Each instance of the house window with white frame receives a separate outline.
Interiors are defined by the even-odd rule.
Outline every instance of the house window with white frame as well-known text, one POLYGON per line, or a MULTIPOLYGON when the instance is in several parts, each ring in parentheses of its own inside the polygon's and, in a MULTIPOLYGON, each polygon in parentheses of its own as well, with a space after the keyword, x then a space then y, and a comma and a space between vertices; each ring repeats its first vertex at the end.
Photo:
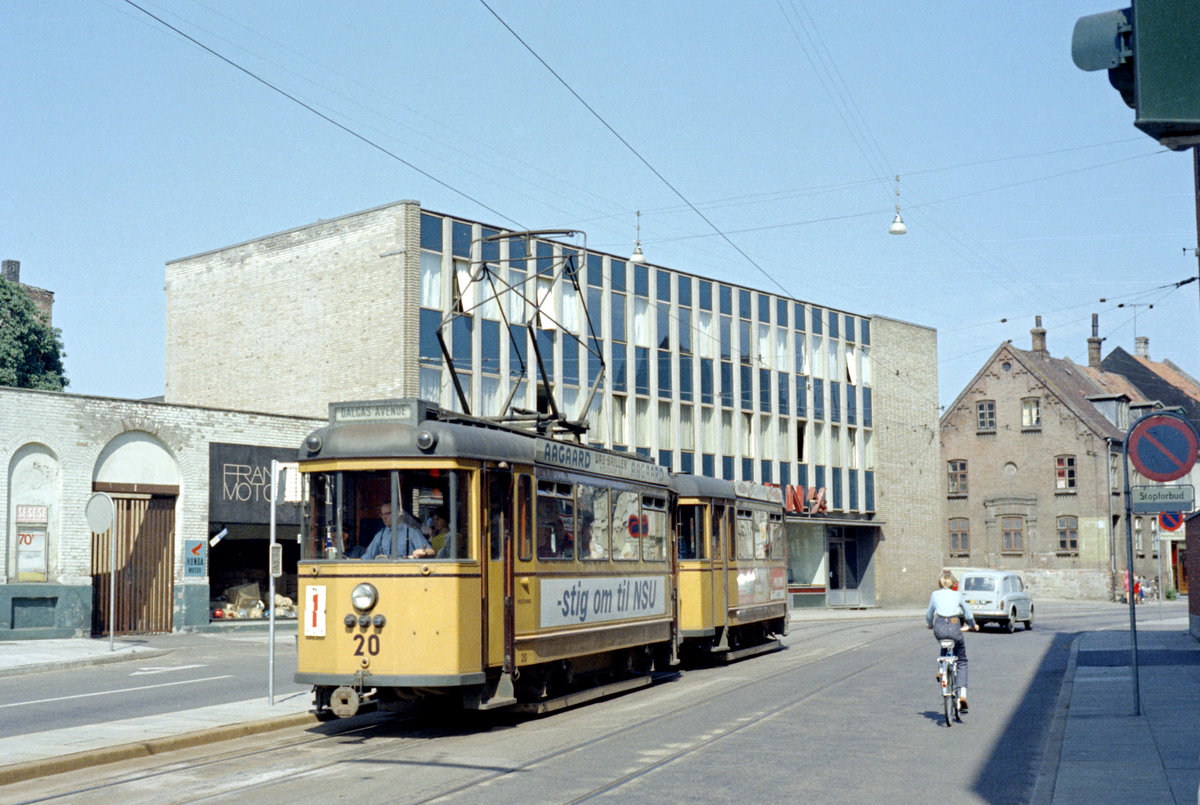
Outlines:
POLYGON ((1022 420, 1022 428, 1040 428, 1041 423, 1040 414, 1040 398, 1037 397, 1023 398, 1021 402, 1022 420))
POLYGON ((977 403, 977 431, 995 431, 996 427, 995 404, 995 400, 982 400, 977 403))

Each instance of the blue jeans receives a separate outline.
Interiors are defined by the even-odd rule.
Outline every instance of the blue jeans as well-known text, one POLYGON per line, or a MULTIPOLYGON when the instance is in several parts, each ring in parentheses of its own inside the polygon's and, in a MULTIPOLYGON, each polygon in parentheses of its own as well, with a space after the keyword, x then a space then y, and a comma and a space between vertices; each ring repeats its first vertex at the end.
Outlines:
POLYGON ((951 639, 955 641, 954 653, 957 659, 957 673, 958 687, 963 688, 967 687, 968 671, 968 663, 964 638, 961 628, 963 621, 962 616, 949 617, 935 616, 933 622, 933 630, 936 640, 951 639))

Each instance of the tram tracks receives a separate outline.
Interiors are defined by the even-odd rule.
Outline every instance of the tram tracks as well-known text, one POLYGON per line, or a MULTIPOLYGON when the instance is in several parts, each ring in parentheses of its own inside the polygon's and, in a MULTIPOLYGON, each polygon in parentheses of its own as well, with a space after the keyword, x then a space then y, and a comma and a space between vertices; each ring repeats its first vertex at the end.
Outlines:
MULTIPOLYGON (((257 748, 228 748, 191 761, 165 763, 157 768, 97 781, 93 770, 91 782, 49 794, 42 779, 42 795, 19 801, 31 803, 91 800, 103 796, 129 801, 149 787, 158 792, 153 801, 188 803, 232 800, 271 791, 281 785, 343 774, 347 764, 390 762, 429 745, 429 741, 505 725, 506 717, 495 713, 482 727, 460 721, 437 724, 432 714, 399 715, 392 713, 368 717, 370 721, 332 732, 340 722, 328 722, 321 733, 257 748), (318 760, 324 748, 334 741, 345 743, 348 738, 357 743, 352 759, 335 752, 326 760, 318 760), (197 786, 187 781, 199 778, 217 781, 215 785, 197 786), (382 730, 394 736, 371 746, 382 730), (257 771, 238 772, 235 767, 245 767, 249 760, 257 771), (307 756, 301 768, 295 758, 299 752, 307 756)), ((722 686, 721 695, 730 696, 751 686, 766 684, 818 663, 895 638, 911 630, 911 623, 871 621, 842 622, 805 628, 788 640, 790 650, 755 658, 725 668, 762 669, 772 663, 779 668, 722 686), (806 645, 852 631, 870 632, 842 646, 831 646, 801 657, 797 638, 806 645)), ((412 802, 429 802, 470 796, 507 777, 613 741, 651 727, 655 721, 674 718, 697 706, 685 696, 679 704, 621 725, 530 758, 492 764, 484 774, 413 797, 412 802)), ((838 682, 844 682, 878 664, 874 662, 755 714, 751 719, 706 734, 650 761, 638 760, 638 768, 598 785, 570 801, 585 801, 611 791, 800 704, 838 682)), ((410 755, 413 768, 438 765, 410 755)))

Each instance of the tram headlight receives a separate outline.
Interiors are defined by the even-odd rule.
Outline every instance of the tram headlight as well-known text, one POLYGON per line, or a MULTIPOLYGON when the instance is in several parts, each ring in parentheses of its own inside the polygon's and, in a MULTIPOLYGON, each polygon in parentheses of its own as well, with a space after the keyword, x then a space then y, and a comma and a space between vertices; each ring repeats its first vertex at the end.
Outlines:
POLYGON ((425 453, 431 450, 437 445, 437 437, 433 432, 426 430, 421 430, 416 435, 416 446, 425 453))
POLYGON ((378 599, 378 594, 376 589, 371 583, 360 583, 353 590, 351 596, 351 602, 355 609, 361 611, 367 611, 374 607, 378 599))

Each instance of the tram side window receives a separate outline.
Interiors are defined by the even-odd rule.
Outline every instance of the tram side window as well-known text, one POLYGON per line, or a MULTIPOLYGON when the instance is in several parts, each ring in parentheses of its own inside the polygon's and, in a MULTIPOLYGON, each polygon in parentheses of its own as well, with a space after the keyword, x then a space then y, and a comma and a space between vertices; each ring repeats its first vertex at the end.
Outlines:
POLYGON ((768 525, 769 530, 768 553, 768 558, 781 560, 785 558, 786 553, 785 546, 785 535, 783 518, 783 514, 771 513, 768 525))
POLYGON ((725 512, 726 510, 724 506, 713 506, 711 522, 711 556, 717 559, 721 559, 721 545, 722 525, 725 518, 725 512))
POLYGON ((605 560, 609 558, 610 516, 608 489, 581 484, 576 487, 577 514, 579 533, 577 542, 579 558, 583 560, 605 560))
POLYGON ((613 558, 619 560, 637 560, 640 552, 639 547, 640 526, 639 495, 633 491, 616 491, 613 496, 612 539, 612 548, 613 558))
POLYGON ((738 509, 736 513, 736 559, 745 560, 753 559, 755 555, 755 537, 758 530, 751 510, 738 509))
POLYGON ((493 472, 488 475, 487 500, 488 509, 490 557, 493 561, 501 559, 503 548, 503 539, 512 535, 513 512, 512 505, 512 478, 510 474, 493 472))
POLYGON ((668 524, 665 499, 644 495, 642 499, 643 515, 642 555, 644 560, 660 561, 666 558, 666 544, 669 528, 668 524))
POLYGON ((770 547, 771 525, 769 513, 761 511, 754 511, 754 559, 767 559, 770 555, 770 547))
POLYGON ((680 505, 677 512, 678 526, 678 534, 677 551, 679 559, 686 560, 704 558, 703 527, 701 507, 693 505, 680 505))
POLYGON ((518 553, 520 561, 531 561, 533 553, 532 547, 534 530, 532 498, 532 478, 527 475, 521 475, 518 479, 516 501, 516 516, 517 540, 519 549, 518 553))
POLYGON ((575 524, 573 490, 572 485, 539 480, 537 500, 537 555, 539 559, 573 559, 574 553, 576 528, 575 524))

